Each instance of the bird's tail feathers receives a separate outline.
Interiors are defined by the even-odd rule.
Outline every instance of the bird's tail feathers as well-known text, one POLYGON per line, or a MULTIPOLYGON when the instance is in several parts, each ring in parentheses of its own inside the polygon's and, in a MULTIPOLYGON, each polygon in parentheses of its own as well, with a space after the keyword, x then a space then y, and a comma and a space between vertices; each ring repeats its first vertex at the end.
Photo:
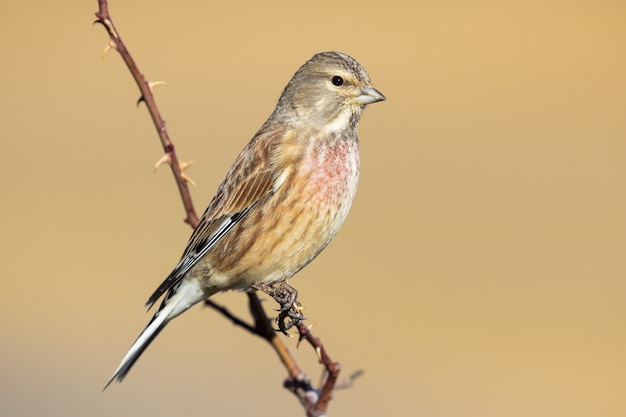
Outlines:
POLYGON ((126 354, 115 371, 113 375, 103 389, 104 390, 114 381, 121 382, 144 351, 170 320, 179 315, 195 304, 206 298, 206 296, 198 281, 194 280, 182 280, 180 284, 169 292, 158 310, 126 354))

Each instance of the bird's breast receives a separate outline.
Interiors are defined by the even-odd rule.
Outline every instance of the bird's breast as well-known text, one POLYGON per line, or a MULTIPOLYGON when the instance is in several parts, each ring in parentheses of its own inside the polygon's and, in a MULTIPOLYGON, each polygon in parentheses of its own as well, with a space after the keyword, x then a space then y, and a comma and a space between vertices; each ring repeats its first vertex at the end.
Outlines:
POLYGON ((215 276, 210 280, 218 280, 218 275, 225 281, 217 287, 246 289, 251 284, 265 283, 270 284, 289 278, 315 258, 333 238, 346 218, 356 191, 359 174, 359 161, 358 140, 329 143, 317 143, 303 150, 284 167, 286 173, 279 187, 258 204, 250 214, 244 219, 217 245, 216 250, 210 257, 215 276))
POLYGON ((346 140, 333 143, 313 143, 301 161, 301 166, 296 168, 297 181, 306 191, 310 198, 310 202, 315 204, 324 213, 327 209, 340 211, 345 205, 349 205, 354 197, 358 183, 359 171, 359 159, 358 140, 346 140))
POLYGON ((318 255, 334 237, 346 218, 357 189, 359 174, 359 156, 358 141, 354 140, 331 142, 312 143, 299 160, 294 161, 290 178, 285 182, 275 197, 276 213, 275 222, 284 233, 276 238, 284 248, 283 253, 292 261, 290 274, 295 273, 318 255))

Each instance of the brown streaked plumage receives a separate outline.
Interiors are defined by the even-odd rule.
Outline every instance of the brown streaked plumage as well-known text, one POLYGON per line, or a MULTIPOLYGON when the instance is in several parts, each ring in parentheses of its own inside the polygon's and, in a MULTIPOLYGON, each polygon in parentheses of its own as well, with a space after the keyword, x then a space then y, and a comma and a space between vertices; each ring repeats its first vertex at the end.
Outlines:
POLYGON ((290 278, 318 255, 333 238, 346 217, 356 191, 359 173, 359 152, 357 125, 365 105, 386 99, 372 85, 367 72, 352 58, 336 51, 316 54, 296 72, 284 90, 273 113, 237 157, 193 233, 178 265, 146 302, 149 308, 165 294, 160 307, 121 362, 107 386, 114 380, 121 382, 141 354, 169 321, 195 304, 220 291, 233 290, 251 291, 260 286, 277 284, 290 278))

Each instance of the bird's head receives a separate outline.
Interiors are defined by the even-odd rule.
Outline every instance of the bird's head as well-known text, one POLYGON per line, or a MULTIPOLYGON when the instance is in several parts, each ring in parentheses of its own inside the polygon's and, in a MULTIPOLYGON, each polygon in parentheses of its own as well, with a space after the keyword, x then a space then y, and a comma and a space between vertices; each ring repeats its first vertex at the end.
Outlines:
POLYGON ((385 100, 384 95, 374 88, 367 72, 357 61, 345 54, 337 52, 323 52, 315 55, 298 69, 283 92, 277 106, 274 116, 296 128, 313 129, 328 134, 336 133, 350 129, 355 129, 363 110, 367 104, 385 100))

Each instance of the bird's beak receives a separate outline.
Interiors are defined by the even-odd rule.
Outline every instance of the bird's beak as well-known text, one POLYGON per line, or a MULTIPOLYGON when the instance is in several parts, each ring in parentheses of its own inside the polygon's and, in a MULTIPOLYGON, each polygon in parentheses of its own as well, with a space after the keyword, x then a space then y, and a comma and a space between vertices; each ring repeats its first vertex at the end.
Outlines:
POLYGON ((359 105, 365 105, 373 103, 386 100, 385 96, 373 87, 364 87, 360 88, 355 100, 359 105))

